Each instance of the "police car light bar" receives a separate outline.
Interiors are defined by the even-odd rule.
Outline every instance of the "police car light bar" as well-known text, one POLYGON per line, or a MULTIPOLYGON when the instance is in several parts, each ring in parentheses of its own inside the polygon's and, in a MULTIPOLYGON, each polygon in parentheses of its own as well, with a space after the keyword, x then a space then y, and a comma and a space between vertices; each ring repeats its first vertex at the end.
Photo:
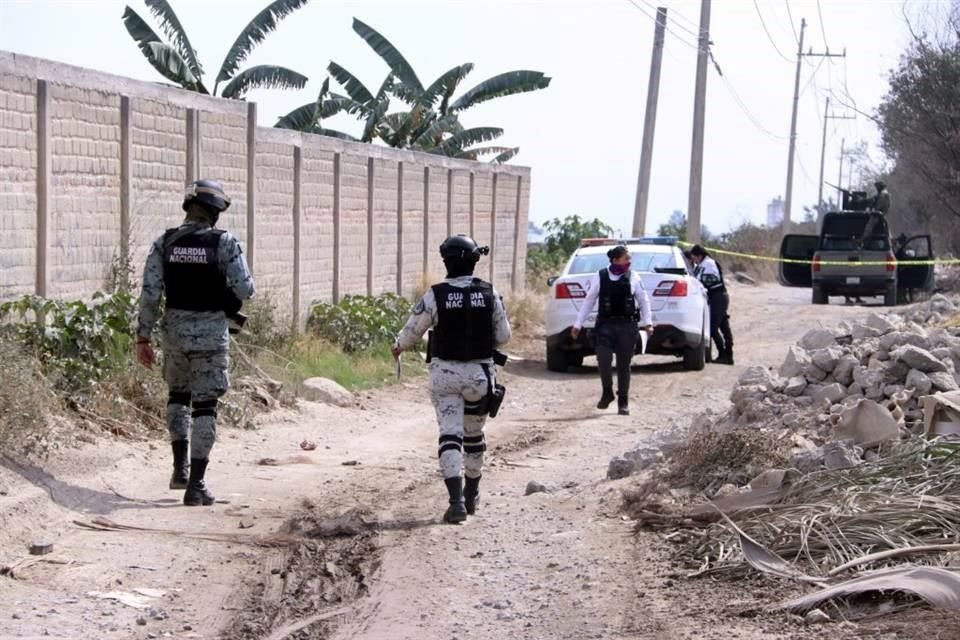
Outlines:
POLYGON ((677 244, 678 236, 653 236, 651 237, 645 237, 621 239, 609 238, 586 238, 581 240, 580 247, 600 246, 609 245, 631 245, 642 244, 663 245, 672 246, 677 244))

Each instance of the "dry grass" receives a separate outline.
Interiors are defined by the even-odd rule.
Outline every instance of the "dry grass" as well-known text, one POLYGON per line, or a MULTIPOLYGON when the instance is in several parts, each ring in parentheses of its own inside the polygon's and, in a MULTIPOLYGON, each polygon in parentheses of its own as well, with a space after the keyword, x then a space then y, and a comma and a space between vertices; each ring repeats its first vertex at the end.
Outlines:
POLYGON ((53 416, 61 412, 62 406, 50 383, 42 374, 40 363, 13 341, 5 337, 0 337, 0 451, 28 455, 44 455, 60 443, 54 427, 53 416))
POLYGON ((532 337, 539 337, 543 332, 545 311, 547 303, 547 297, 545 293, 534 291, 524 291, 505 296, 504 303, 512 328, 517 334, 532 337))
POLYGON ((744 485, 765 469, 781 466, 787 462, 787 458, 781 449, 782 443, 772 436, 753 430, 737 430, 720 433, 711 432, 694 434, 689 441, 677 449, 671 457, 671 464, 665 475, 665 479, 678 486, 690 487, 711 495, 725 484, 744 485))

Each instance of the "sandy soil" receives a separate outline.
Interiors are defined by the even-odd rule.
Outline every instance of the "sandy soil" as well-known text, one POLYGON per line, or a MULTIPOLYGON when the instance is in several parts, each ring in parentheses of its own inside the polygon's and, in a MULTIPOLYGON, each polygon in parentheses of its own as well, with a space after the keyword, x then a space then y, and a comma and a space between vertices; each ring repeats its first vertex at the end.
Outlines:
POLYGON ((507 367, 508 397, 500 416, 488 424, 489 450, 479 513, 461 527, 440 524, 446 494, 436 467, 436 427, 422 378, 363 395, 355 410, 309 403, 262 417, 256 431, 224 431, 214 453, 208 480, 220 501, 212 508, 184 508, 179 493, 166 490, 170 454, 165 443, 109 440, 58 454, 41 467, 0 460, 0 602, 0 639, 46 637, 113 639, 176 638, 272 639, 293 638, 464 640, 618 638, 653 639, 958 638, 960 627, 945 615, 923 610, 893 619, 810 628, 781 615, 742 615, 774 602, 783 584, 760 579, 729 584, 678 577, 661 534, 638 532, 619 512, 621 491, 637 480, 606 481, 607 460, 633 447, 648 431, 688 421, 707 408, 722 410, 738 374, 749 365, 779 365, 788 344, 813 327, 869 314, 866 307, 812 306, 806 290, 738 286, 732 293, 732 322, 737 343, 735 368, 710 364, 703 372, 686 372, 672 358, 636 358, 631 417, 594 409, 600 386, 593 367, 562 375, 545 372, 541 340, 521 338, 510 350, 525 359, 507 367), (26 548, 35 539, 53 542, 52 554, 29 556, 26 548), (545 483, 552 491, 524 496, 529 481, 545 483), (303 439, 317 442, 316 451, 300 450, 303 439))

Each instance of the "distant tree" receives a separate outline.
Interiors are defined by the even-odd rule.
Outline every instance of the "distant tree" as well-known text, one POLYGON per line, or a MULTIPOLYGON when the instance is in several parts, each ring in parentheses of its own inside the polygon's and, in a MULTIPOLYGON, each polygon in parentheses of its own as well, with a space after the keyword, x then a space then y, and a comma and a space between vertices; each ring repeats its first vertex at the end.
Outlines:
MULTIPOLYGON (((671 236, 676 237, 682 241, 687 241, 687 217, 681 210, 674 210, 667 223, 662 224, 657 228, 657 236, 671 236)), ((708 243, 714 240, 714 236, 705 225, 701 225, 701 243, 708 243)))
POLYGON ((547 233, 543 247, 530 247, 527 256, 527 271, 529 280, 535 283, 542 275, 557 272, 579 245, 582 239, 594 237, 609 237, 613 232, 613 228, 599 219, 585 220, 576 215, 571 215, 563 219, 555 218, 544 223, 542 228, 547 233))
MULTIPOLYGON (((168 0, 144 0, 145 5, 159 22, 166 39, 162 39, 144 19, 130 7, 126 6, 122 18, 124 25, 146 59, 163 77, 185 89, 226 98, 241 99, 249 90, 261 88, 301 89, 307 84, 307 77, 288 68, 274 65, 259 65, 240 70, 240 66, 255 46, 264 40, 267 34, 275 30, 281 20, 306 4, 308 0, 275 0, 269 4, 250 21, 237 37, 223 61, 214 82, 213 90, 209 91, 203 80, 204 72, 192 44, 168 0), (221 82, 226 84, 220 89, 221 82)), ((233 7, 224 2, 226 10, 232 11, 233 7)))

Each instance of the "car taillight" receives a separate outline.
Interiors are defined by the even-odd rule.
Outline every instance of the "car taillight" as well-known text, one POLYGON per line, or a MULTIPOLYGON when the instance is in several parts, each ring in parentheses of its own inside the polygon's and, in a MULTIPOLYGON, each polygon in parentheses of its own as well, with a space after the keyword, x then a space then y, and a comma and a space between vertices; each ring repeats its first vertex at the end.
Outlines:
POLYGON ((814 255, 812 263, 812 272, 820 272, 821 268, 820 261, 820 255, 814 255))
POLYGON ((896 270, 897 264, 896 258, 894 254, 891 253, 887 255, 886 262, 886 272, 892 272, 896 270))
POLYGON ((577 283, 560 283, 556 285, 556 299, 578 299, 587 297, 586 291, 577 283))
POLYGON ((668 296, 671 297, 682 297, 688 295, 688 286, 686 280, 670 280, 660 282, 653 291, 653 296, 662 297, 668 296))

